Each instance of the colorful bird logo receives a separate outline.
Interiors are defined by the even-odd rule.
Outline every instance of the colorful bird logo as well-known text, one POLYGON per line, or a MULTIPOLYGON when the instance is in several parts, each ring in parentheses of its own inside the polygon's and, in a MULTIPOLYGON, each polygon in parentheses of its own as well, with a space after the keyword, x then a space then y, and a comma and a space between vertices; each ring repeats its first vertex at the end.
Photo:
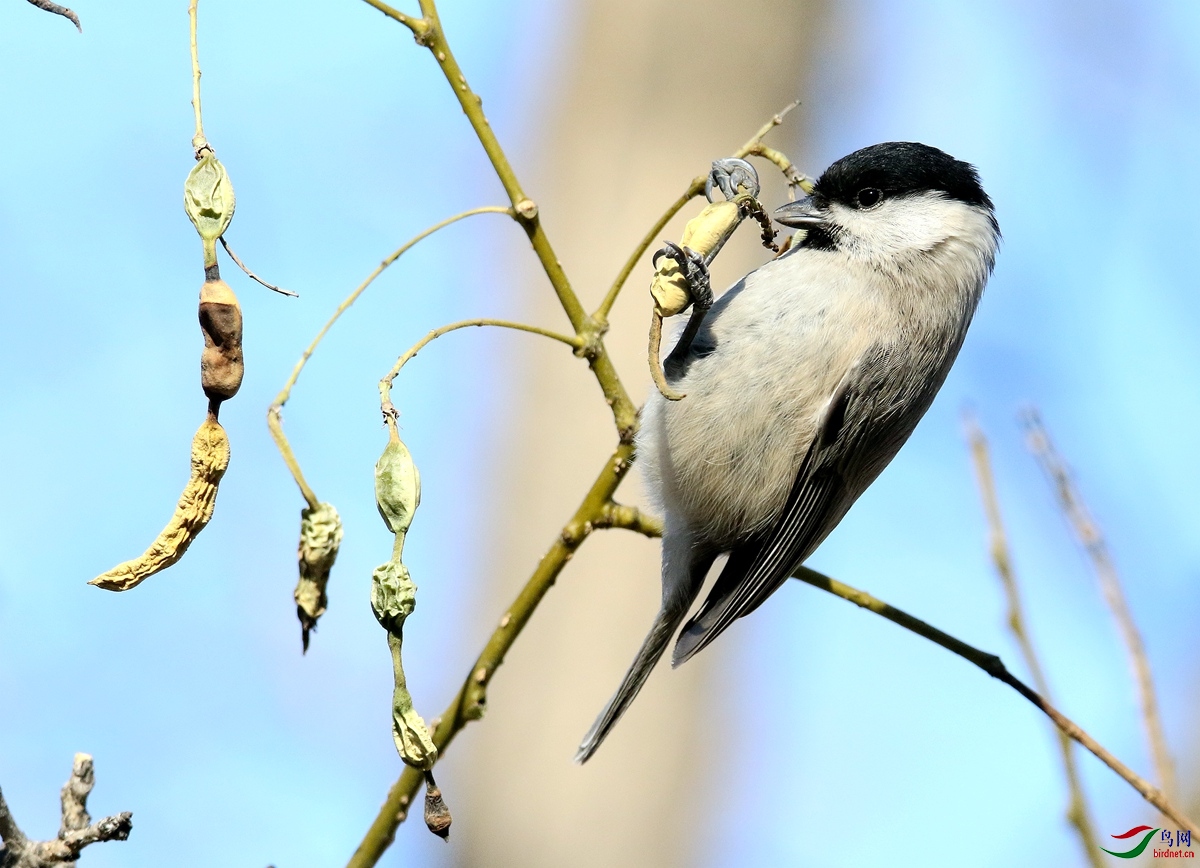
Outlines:
POLYGON ((1117 839, 1128 839, 1142 833, 1146 833, 1139 843, 1129 851, 1119 852, 1101 848, 1105 852, 1117 857, 1127 859, 1139 856, 1146 848, 1150 840, 1160 829, 1144 825, 1140 825, 1120 834, 1110 836, 1117 839))

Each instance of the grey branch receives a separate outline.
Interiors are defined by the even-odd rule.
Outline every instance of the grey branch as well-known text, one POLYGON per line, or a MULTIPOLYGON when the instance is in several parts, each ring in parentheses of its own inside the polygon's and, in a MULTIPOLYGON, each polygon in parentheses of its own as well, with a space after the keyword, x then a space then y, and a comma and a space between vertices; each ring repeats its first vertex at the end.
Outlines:
POLYGON ((64 17, 71 21, 77 28, 80 33, 82 33, 82 29, 80 21, 76 13, 68 8, 46 0, 27 0, 33 5, 41 9, 64 17))
POLYGON ((97 842, 128 839, 132 826, 132 813, 124 812, 92 823, 86 808, 86 800, 94 785, 94 770, 92 756, 77 752, 71 775, 61 792, 62 818, 58 835, 55 839, 39 842, 30 841, 19 828, 0 791, 0 838, 5 846, 0 852, 0 868, 72 868, 84 847, 97 842))

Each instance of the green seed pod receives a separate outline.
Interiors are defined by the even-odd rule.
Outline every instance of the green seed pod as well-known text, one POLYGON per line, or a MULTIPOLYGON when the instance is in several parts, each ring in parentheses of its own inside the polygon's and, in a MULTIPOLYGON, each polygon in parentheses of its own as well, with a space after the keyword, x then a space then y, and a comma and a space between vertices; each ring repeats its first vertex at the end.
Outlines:
POLYGON ((317 507, 303 509, 298 552, 299 579, 294 592, 298 617, 301 623, 303 650, 307 651, 311 631, 315 630, 319 618, 325 612, 327 604, 326 588, 343 536, 343 527, 336 509, 330 503, 320 503, 317 507))
POLYGON ((391 531, 398 535, 406 534, 411 524, 414 513, 420 502, 420 479, 418 471, 407 448, 394 433, 375 467, 375 485, 377 505, 380 514, 391 531))
POLYGON ((416 586, 412 581, 408 569, 397 559, 375 568, 373 575, 371 594, 371 603, 374 614, 382 627, 392 635, 401 636, 404 620, 414 611, 416 586))
POLYGON ((209 150, 198 160, 186 178, 184 202, 185 210, 201 237, 204 246, 206 267, 216 264, 215 243, 228 227, 235 209, 235 197, 232 184, 225 169, 218 159, 209 150))
POLYGON ((395 683, 393 697, 392 726, 394 743, 399 754, 405 763, 416 768, 430 770, 437 761, 438 751, 423 720, 415 709, 406 685, 401 659, 401 640, 396 636, 389 634, 389 643, 392 652, 395 683))

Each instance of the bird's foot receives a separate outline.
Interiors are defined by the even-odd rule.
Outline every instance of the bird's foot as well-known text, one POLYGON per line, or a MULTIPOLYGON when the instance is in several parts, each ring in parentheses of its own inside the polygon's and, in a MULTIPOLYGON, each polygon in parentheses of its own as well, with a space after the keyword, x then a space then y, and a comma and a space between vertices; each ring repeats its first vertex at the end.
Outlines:
POLYGON ((709 270, 704 256, 686 247, 682 247, 670 241, 666 241, 663 248, 655 253, 652 262, 656 268, 660 257, 667 256, 676 262, 687 285, 687 290, 694 306, 700 309, 707 310, 713 302, 709 270))
POLYGON ((740 187, 751 197, 756 199, 761 188, 759 179, 753 166, 743 159, 735 158, 725 158, 714 161, 705 185, 705 193, 709 202, 713 202, 713 187, 717 187, 728 201, 738 195, 740 187))

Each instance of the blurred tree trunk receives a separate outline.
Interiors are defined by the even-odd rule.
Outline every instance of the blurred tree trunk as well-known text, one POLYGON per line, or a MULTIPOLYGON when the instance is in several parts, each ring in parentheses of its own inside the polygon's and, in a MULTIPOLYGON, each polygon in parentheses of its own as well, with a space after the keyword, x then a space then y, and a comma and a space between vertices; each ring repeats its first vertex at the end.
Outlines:
MULTIPOLYGON (((583 768, 571 763, 575 748, 629 665, 658 607, 659 544, 622 531, 604 531, 587 542, 516 645, 492 687, 487 721, 464 734, 455 791, 456 831, 468 836, 465 863, 488 867, 693 866, 703 861, 709 821, 722 806, 722 778, 739 751, 730 743, 736 734, 711 728, 727 674, 718 668, 730 644, 673 672, 665 662, 596 757, 583 768)), ((590 0, 582 3, 559 70, 529 70, 556 77, 528 138, 532 145, 517 166, 568 271, 589 308, 594 308, 631 250, 670 202, 714 159, 736 150, 766 119, 803 94, 811 45, 820 40, 823 3, 806 0, 731 3, 654 0, 590 0)), ((503 475, 492 480, 494 527, 481 572, 497 581, 481 611, 497 618, 579 501, 615 444, 615 432, 600 393, 581 365, 540 363, 550 351, 521 341, 524 386, 512 405, 513 430, 501 440, 503 475)), ((649 385, 646 363, 648 256, 613 311, 608 343, 636 402, 644 399, 649 385)), ((721 289, 768 257, 748 227, 740 231, 715 266, 714 287, 721 289)), ((522 250, 522 293, 528 321, 563 326, 553 295, 522 250)), ((805 124, 803 108, 770 141, 785 149, 805 124)), ((760 166, 769 207, 784 201, 784 186, 760 166)), ((619 495, 626 503, 643 501, 636 472, 619 495)), ((697 204, 661 236, 675 239, 697 204)))

